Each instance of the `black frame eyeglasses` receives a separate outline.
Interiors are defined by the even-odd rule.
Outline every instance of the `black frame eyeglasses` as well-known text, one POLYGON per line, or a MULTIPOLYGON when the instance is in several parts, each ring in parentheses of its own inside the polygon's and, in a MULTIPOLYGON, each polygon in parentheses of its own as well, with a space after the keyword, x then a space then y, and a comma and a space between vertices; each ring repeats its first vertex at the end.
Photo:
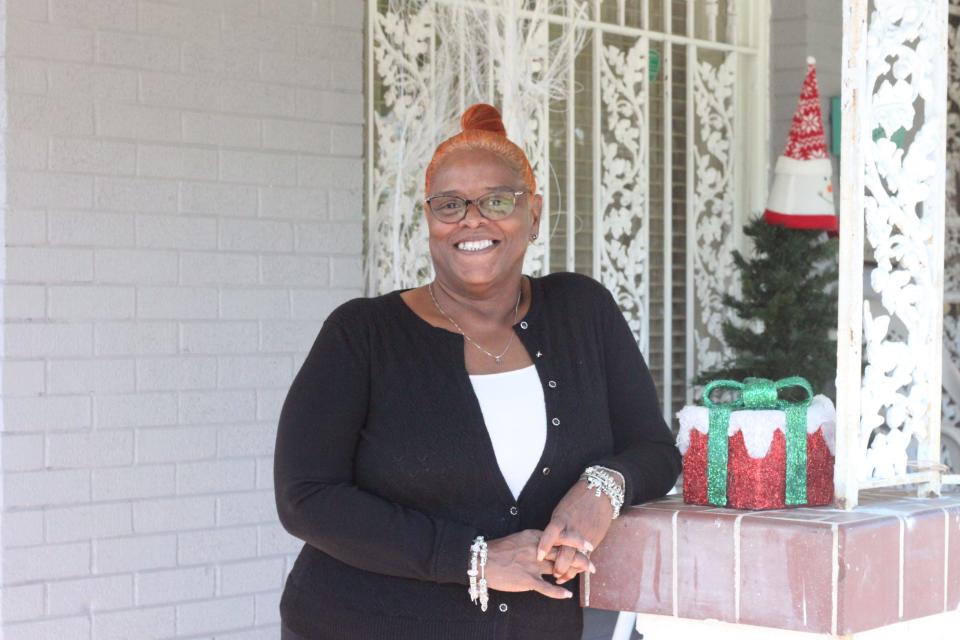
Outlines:
POLYGON ((505 190, 498 190, 483 195, 475 199, 467 199, 457 196, 441 194, 428 197, 425 201, 430 212, 439 220, 446 223, 456 223, 464 219, 468 208, 470 204, 475 204, 478 210, 483 217, 490 220, 500 220, 510 215, 515 211, 519 198, 529 192, 525 190, 513 191, 505 190))

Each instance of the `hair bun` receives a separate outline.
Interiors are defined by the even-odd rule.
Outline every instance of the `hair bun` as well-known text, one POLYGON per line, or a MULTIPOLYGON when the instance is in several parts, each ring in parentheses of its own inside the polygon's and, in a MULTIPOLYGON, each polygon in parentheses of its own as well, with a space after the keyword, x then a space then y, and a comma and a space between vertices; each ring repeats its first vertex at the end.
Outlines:
POLYGON ((500 112, 492 105, 481 103, 470 106, 461 117, 460 123, 462 131, 475 130, 483 130, 488 131, 502 135, 506 138, 506 130, 503 123, 500 112))

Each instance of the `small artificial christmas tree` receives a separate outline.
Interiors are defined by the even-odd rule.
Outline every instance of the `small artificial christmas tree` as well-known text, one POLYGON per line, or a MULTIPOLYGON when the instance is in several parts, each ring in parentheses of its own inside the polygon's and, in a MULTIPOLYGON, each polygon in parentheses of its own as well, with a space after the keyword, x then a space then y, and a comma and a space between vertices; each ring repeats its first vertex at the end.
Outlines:
POLYGON ((736 250, 732 256, 740 274, 742 295, 739 300, 726 293, 722 300, 743 322, 736 324, 728 319, 723 326, 723 334, 733 356, 719 368, 702 372, 693 382, 698 385, 720 378, 741 380, 747 377, 780 378, 796 375, 806 378, 818 392, 825 393, 833 385, 836 369, 836 340, 829 335, 837 323, 836 285, 838 274, 836 266, 837 241, 819 230, 794 229, 768 223, 758 217, 744 228, 744 233, 754 241, 755 256, 748 260, 736 250))
POLYGON ((740 380, 746 377, 777 379, 795 375, 805 377, 819 393, 832 392, 836 368, 836 340, 829 336, 837 321, 836 285, 838 276, 836 264, 837 240, 826 237, 824 231, 835 232, 838 228, 831 181, 832 169, 827 152, 816 79, 815 61, 811 56, 784 153, 777 161, 773 183, 764 216, 746 225, 744 233, 754 241, 756 256, 748 261, 736 250, 733 257, 741 277, 742 299, 738 300, 727 294, 722 300, 743 322, 725 322, 722 331, 733 356, 720 367, 702 372, 693 381, 697 386, 719 377, 740 380))

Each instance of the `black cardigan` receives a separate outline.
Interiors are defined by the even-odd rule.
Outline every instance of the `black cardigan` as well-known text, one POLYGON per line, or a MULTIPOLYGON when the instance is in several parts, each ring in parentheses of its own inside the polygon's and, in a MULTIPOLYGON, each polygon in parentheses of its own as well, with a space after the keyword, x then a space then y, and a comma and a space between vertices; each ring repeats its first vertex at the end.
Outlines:
MULTIPOLYGON (((293 382, 280 414, 274 466, 276 500, 282 526, 306 543, 289 575, 280 605, 282 619, 290 629, 312 639, 476 640, 580 638, 582 619, 577 599, 552 600, 534 592, 508 593, 491 590, 491 607, 485 614, 469 600, 466 587, 470 541, 478 534, 492 540, 527 528, 544 529, 555 506, 589 464, 600 464, 623 472, 626 482, 625 504, 634 504, 666 494, 678 476, 681 459, 661 414, 653 382, 636 343, 612 295, 600 284, 585 276, 562 273, 531 279, 531 307, 514 329, 530 355, 543 385, 549 431, 541 460, 516 501, 502 476, 464 362, 463 336, 431 325, 411 311, 397 291, 374 298, 349 300, 330 314, 293 382)), ((577 581, 565 585, 576 593, 577 581)))

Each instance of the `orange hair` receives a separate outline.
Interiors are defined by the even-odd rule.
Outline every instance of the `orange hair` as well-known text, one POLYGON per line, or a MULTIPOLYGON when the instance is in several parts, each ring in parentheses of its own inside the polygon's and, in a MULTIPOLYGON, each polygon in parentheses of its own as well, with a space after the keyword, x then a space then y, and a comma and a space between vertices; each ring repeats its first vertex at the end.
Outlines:
POLYGON ((441 143, 437 148, 426 170, 425 179, 425 194, 430 195, 430 186, 434 173, 445 158, 452 153, 464 149, 472 150, 476 149, 485 150, 496 154, 517 170, 530 194, 536 193, 536 182, 532 168, 523 150, 507 138, 506 131, 499 111, 491 105, 479 103, 471 106, 461 116, 460 123, 462 131, 441 143))

